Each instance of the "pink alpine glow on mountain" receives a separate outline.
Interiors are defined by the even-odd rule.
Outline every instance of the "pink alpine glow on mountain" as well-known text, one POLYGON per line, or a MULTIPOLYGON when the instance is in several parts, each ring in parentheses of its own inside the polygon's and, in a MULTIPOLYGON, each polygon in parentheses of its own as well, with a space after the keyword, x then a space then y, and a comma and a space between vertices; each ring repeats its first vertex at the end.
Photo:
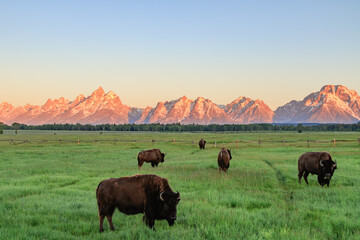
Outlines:
POLYGON ((261 100, 253 100, 242 96, 225 106, 216 104, 210 100, 200 97, 194 100, 189 99, 185 96, 171 101, 159 102, 155 107, 135 108, 123 104, 118 96, 112 91, 105 93, 101 86, 88 97, 80 94, 73 102, 62 97, 54 100, 49 99, 44 105, 38 106, 28 104, 24 106, 15 107, 6 102, 0 103, 0 122, 11 124, 15 122, 31 125, 75 123, 86 124, 118 124, 131 123, 142 124, 157 123, 168 124, 172 123, 191 124, 239 124, 262 123, 354 123, 360 121, 360 96, 354 91, 340 85, 326 85, 318 92, 312 93, 300 101, 292 101, 280 107, 274 112, 261 100))
POLYGON ((275 111, 274 122, 289 123, 354 123, 360 121, 360 97, 356 91, 347 88, 341 85, 327 85, 322 87, 320 91, 310 94, 301 101, 292 101, 279 108, 275 111))

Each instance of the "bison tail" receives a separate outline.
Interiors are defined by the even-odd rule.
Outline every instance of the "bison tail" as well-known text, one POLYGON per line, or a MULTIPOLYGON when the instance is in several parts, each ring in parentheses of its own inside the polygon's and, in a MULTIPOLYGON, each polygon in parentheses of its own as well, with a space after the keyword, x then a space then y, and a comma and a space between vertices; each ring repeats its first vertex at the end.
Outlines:
POLYGON ((102 182, 100 182, 97 187, 96 190, 96 194, 97 202, 99 210, 100 213, 100 201, 99 197, 100 199, 99 192, 99 188, 102 182))
POLYGON ((102 182, 102 180, 98 185, 96 189, 96 194, 98 197, 98 194, 99 188, 102 182))
POLYGON ((100 195, 99 188, 102 183, 103 182, 100 182, 96 190, 97 203, 98 207, 99 217, 103 216, 103 218, 106 214, 106 212, 103 205, 104 205, 103 202, 102 196, 100 195))

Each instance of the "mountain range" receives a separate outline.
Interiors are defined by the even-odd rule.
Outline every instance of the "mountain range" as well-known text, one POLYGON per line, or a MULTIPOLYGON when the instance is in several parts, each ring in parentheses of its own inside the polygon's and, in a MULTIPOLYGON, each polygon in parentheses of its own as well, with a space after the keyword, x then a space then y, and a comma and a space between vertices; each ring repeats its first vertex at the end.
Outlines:
POLYGON ((255 100, 245 97, 240 97, 226 105, 218 105, 208 99, 199 97, 194 100, 189 99, 185 96, 175 100, 160 102, 154 107, 136 108, 125 105, 115 93, 111 91, 106 93, 101 86, 87 97, 81 94, 72 101, 66 99, 62 97, 54 100, 48 99, 46 103, 40 106, 28 104, 24 106, 15 107, 6 102, 0 103, 0 122, 11 124, 15 122, 31 125, 75 123, 86 124, 116 124, 133 123, 138 124, 159 123, 166 124, 170 123, 191 124, 239 124, 262 123, 354 123, 360 121, 360 97, 356 92, 341 85, 325 85, 320 91, 309 94, 301 101, 292 101, 272 111, 262 100, 255 100))

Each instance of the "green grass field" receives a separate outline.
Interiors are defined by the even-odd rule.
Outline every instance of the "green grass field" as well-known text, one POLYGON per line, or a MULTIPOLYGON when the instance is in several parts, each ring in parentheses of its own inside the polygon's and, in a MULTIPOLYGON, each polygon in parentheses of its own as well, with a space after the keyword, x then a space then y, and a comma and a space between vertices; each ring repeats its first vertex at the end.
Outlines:
POLYGON ((338 142, 334 148, 332 143, 311 143, 309 149, 305 140, 356 140, 360 137, 359 133, 196 133, 81 133, 57 132, 21 131, 15 136, 12 131, 5 131, 0 140, 11 139, 26 139, 32 142, 11 145, 8 141, 0 141, 0 239, 180 239, 360 239, 360 147, 358 142, 338 142), (95 190, 98 184, 102 179, 148 173, 155 174, 167 178, 173 190, 180 192, 182 201, 179 202, 177 219, 173 227, 169 227, 166 221, 155 221, 156 232, 151 230, 142 222, 142 215, 127 216, 116 210, 113 218, 116 231, 110 232, 108 222, 104 221, 105 231, 100 235, 95 190), (297 158, 306 151, 329 151, 337 161, 338 165, 329 187, 321 187, 317 182, 317 177, 310 175, 308 187, 303 180, 299 185, 297 178, 297 158), (140 172, 137 167, 137 152, 153 148, 158 148, 167 153, 165 162, 153 169, 150 164, 144 164, 140 172), (222 145, 232 149, 233 158, 227 174, 219 173, 217 165, 217 155, 222 145), (157 140, 185 139, 189 142, 156 142, 154 147, 151 142, 81 142, 81 140, 114 140, 112 139, 157 140), (236 139, 252 141, 264 140, 283 141, 295 141, 286 144, 265 142, 260 146, 255 143, 240 143, 236 146, 236 139), (201 150, 190 142, 202 138, 212 143, 207 145, 205 150, 201 150), (44 140, 80 140, 80 144, 68 142, 40 142, 44 140), (294 142, 300 140, 305 142, 294 142))

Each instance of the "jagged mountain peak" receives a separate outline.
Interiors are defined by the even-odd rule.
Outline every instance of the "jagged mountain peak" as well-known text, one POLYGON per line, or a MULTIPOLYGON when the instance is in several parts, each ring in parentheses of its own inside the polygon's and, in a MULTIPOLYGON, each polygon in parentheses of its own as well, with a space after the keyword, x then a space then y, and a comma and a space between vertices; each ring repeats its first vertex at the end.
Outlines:
POLYGON ((356 91, 349 89, 345 86, 341 85, 324 85, 320 90, 320 92, 323 92, 337 94, 342 91, 346 91, 352 94, 356 94, 356 91))
POLYGON ((296 123, 353 123, 360 120, 360 96, 353 90, 341 85, 325 85, 318 92, 314 92, 305 97, 302 101, 296 101, 294 100, 278 108, 275 112, 274 122, 289 123, 287 122, 296 123))
POLYGON ((258 99, 254 100, 250 98, 244 97, 239 97, 225 107, 225 112, 229 115, 233 122, 238 123, 242 123, 246 124, 251 123, 271 123, 273 120, 274 113, 263 101, 258 99))
POLYGON ((182 96, 179 100, 184 101, 190 100, 185 96, 186 95, 182 96))
POLYGON ((44 105, 38 106, 28 105, 15 107, 6 102, 0 103, 0 121, 9 124, 16 122, 35 125, 50 123, 71 123, 94 124, 113 123, 117 124, 126 123, 158 123, 205 124, 216 124, 235 123, 239 124, 280 122, 287 123, 351 123, 360 121, 360 97, 356 92, 341 85, 325 85, 318 92, 314 92, 305 97, 302 101, 292 101, 280 107, 274 113, 261 99, 253 99, 241 96, 225 106, 216 104, 209 99, 198 97, 194 100, 189 99, 185 95, 177 99, 158 103, 155 107, 137 108, 132 108, 122 104, 120 97, 110 90, 107 94, 101 86, 87 97, 80 94, 72 102, 62 97, 53 100, 49 98, 44 105))
POLYGON ((105 95, 105 92, 101 86, 99 88, 94 91, 91 95, 91 97, 96 98, 100 98, 105 95))
POLYGON ((209 100, 210 99, 206 99, 203 97, 198 97, 195 99, 195 103, 196 102, 200 101, 201 102, 209 100))
POLYGON ((6 102, 2 102, 0 105, 0 107, 8 107, 6 108, 10 107, 13 107, 13 105, 5 101, 6 102))

